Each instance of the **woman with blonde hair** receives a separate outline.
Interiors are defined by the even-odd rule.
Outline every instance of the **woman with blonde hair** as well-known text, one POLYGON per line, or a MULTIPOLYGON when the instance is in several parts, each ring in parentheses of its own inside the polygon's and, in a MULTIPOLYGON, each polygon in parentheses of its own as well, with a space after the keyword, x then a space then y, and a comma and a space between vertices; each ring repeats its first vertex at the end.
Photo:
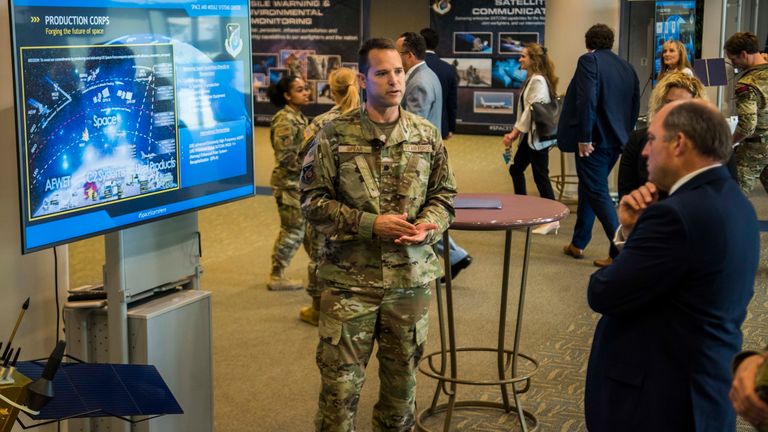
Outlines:
POLYGON ((677 40, 667 40, 662 46, 661 69, 657 79, 661 80, 666 74, 674 72, 681 72, 689 76, 694 76, 688 57, 688 54, 684 44, 677 40))
MULTIPOLYGON (((324 125, 346 113, 359 109, 360 101, 357 72, 349 68, 342 67, 334 70, 329 76, 328 81, 335 106, 328 111, 317 116, 304 131, 304 142, 300 154, 301 159, 307 153, 317 133, 324 125)), ((303 321, 318 326, 320 298, 322 291, 322 283, 317 276, 317 266, 322 258, 324 238, 320 232, 314 229, 311 225, 307 224, 306 229, 305 248, 310 256, 310 262, 307 291, 312 299, 312 305, 300 309, 299 318, 303 321)))
MULTIPOLYGON (((633 131, 622 152, 618 176, 618 188, 619 198, 638 188, 648 180, 647 161, 641 154, 647 140, 648 127, 633 131)), ((664 105, 677 100, 700 99, 704 97, 705 90, 698 78, 679 72, 672 72, 662 78, 652 92, 649 103, 648 124, 654 114, 661 110, 664 105)))
MULTIPOLYGON (((542 137, 537 133, 535 124, 532 120, 531 105, 537 102, 550 102, 556 91, 558 78, 555 74, 555 67, 549 56, 545 47, 535 43, 529 43, 523 48, 519 61, 521 70, 527 70, 527 77, 517 105, 516 122, 511 132, 504 136, 503 141, 505 147, 510 148, 515 140, 519 139, 518 148, 508 169, 513 181, 515 194, 526 195, 525 169, 531 164, 533 171, 533 175, 539 194, 543 198, 554 199, 554 194, 549 177, 549 153, 551 146, 555 144, 554 137, 542 137)), ((546 234, 559 228, 559 221, 539 226, 533 232, 539 234, 546 234)))

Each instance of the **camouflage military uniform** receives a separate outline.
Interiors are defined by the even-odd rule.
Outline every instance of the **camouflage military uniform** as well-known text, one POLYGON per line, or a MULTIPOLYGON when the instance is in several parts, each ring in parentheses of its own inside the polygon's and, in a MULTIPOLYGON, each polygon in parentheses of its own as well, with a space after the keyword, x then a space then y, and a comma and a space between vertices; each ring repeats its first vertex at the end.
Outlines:
POLYGON ((282 269, 287 268, 305 236, 305 222, 300 209, 300 203, 299 180, 301 164, 299 153, 303 141, 304 131, 307 125, 307 120, 304 115, 288 106, 275 113, 271 123, 270 134, 272 146, 275 154, 276 164, 273 170, 270 183, 273 189, 273 194, 276 199, 281 222, 280 231, 273 247, 272 260, 272 269, 282 269))
MULTIPOLYGON (((322 290, 322 281, 317 278, 317 264, 322 262, 325 238, 319 231, 313 228, 311 224, 306 224, 306 231, 304 241, 305 248, 310 258, 310 264, 308 270, 308 279, 307 292, 313 299, 320 297, 322 290)), ((313 120, 305 130, 302 148, 299 153, 299 160, 303 160, 309 149, 310 145, 314 139, 318 131, 327 123, 339 117, 341 112, 338 106, 334 106, 331 110, 317 116, 313 120)))
POLYGON ((373 425, 375 431, 410 431, 415 423, 415 371, 422 354, 428 326, 427 314, 431 293, 426 284, 442 275, 441 266, 430 245, 437 240, 453 218, 453 198, 456 192, 455 180, 438 130, 426 120, 400 109, 400 119, 388 138, 366 115, 356 111, 344 115, 322 128, 305 159, 302 174, 302 210, 313 226, 327 236, 325 258, 318 273, 326 285, 321 301, 317 363, 321 372, 322 386, 316 424, 317 431, 352 431, 361 387, 374 340, 378 340, 381 384, 378 403, 374 406, 373 425), (373 224, 377 215, 404 213, 412 224, 433 223, 439 227, 428 234, 424 244, 416 246, 401 246, 388 239, 374 237, 373 224))
POLYGON ((761 65, 747 69, 738 81, 735 87, 736 105, 739 118, 736 131, 747 137, 735 149, 735 161, 738 181, 743 191, 748 194, 754 189, 755 181, 759 178, 764 188, 768 193, 768 65, 761 65))

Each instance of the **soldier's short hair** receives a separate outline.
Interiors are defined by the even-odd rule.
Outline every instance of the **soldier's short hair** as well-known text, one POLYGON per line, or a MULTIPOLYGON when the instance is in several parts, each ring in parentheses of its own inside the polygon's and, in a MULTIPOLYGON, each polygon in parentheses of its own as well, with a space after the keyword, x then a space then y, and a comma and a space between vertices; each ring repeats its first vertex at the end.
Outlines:
POLYGON ((267 94, 272 104, 279 108, 283 108, 287 105, 287 101, 284 95, 285 93, 289 93, 293 82, 301 77, 293 75, 285 75, 276 83, 272 83, 267 89, 267 94))
POLYGON ((426 42, 422 36, 414 32, 405 32, 399 37, 403 38, 403 48, 407 51, 412 53, 416 58, 420 60, 424 60, 426 56, 426 42))
POLYGON ((398 51, 395 44, 392 40, 385 38, 373 38, 365 41, 359 51, 358 69, 361 74, 367 75, 369 67, 369 51, 377 49, 398 51))
POLYGON ((748 54, 755 54, 759 52, 759 44, 756 34, 749 32, 738 32, 729 37, 725 44, 724 48, 726 52, 732 55, 737 55, 744 51, 748 54))
POLYGON ((722 162, 727 161, 732 153, 732 139, 729 126, 724 116, 710 103, 700 100, 688 100, 673 107, 667 114, 662 124, 665 131, 665 140, 671 140, 680 132, 693 142, 694 148, 701 154, 722 162))
POLYGON ((424 28, 418 33, 424 38, 427 50, 435 50, 439 44, 439 35, 434 29, 428 28, 424 28))
POLYGON ((614 43, 614 31, 608 26, 604 24, 598 23, 589 28, 585 35, 585 42, 586 48, 590 50, 611 49, 614 43))

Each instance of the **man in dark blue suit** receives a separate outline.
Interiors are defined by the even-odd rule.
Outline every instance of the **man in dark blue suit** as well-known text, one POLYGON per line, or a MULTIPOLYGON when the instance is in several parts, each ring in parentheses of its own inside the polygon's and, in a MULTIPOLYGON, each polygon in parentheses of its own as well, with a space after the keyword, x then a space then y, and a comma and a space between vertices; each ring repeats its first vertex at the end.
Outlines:
POLYGON ((440 59, 435 51, 439 43, 439 36, 437 32, 430 28, 424 28, 419 32, 425 41, 427 50, 425 60, 426 64, 437 76, 440 82, 442 89, 442 114, 441 135, 444 140, 449 139, 455 131, 456 125, 457 102, 458 80, 456 68, 452 65, 440 59))
MULTIPOLYGON (((635 71, 631 65, 611 51, 614 40, 613 30, 603 24, 595 24, 585 34, 586 48, 590 51, 580 57, 574 76, 567 90, 558 127, 558 147, 565 152, 578 152, 576 159, 576 168, 578 179, 578 203, 576 223, 571 243, 564 247, 564 253, 575 258, 582 258, 586 247, 591 239, 595 215, 600 221, 609 240, 618 226, 615 208, 609 192, 607 179, 622 149, 635 125, 639 111, 639 82, 635 71)), ((595 260, 595 265, 602 267, 611 263, 617 252, 611 245, 610 258, 595 260)))
POLYGON ((730 361, 740 349, 742 339, 741 328, 752 293, 759 256, 759 236, 755 211, 723 164, 731 155, 731 136, 725 118, 711 105, 701 100, 670 103, 653 117, 643 155, 648 157, 649 182, 622 198, 619 207, 620 226, 613 241, 622 249, 613 264, 594 273, 589 283, 588 298, 591 308, 603 315, 596 327, 586 378, 585 409, 587 427, 590 432, 676 431, 718 432, 735 430, 735 414, 728 399, 731 382, 730 361), (659 190, 670 192, 668 197, 658 202, 659 190))

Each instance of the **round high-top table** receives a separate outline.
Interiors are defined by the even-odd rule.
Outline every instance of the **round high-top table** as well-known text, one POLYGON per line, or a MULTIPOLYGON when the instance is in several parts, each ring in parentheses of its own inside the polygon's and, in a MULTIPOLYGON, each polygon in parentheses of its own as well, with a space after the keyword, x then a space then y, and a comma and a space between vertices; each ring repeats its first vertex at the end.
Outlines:
POLYGON ((444 432, 450 431, 452 416, 455 408, 494 408, 509 412, 516 411, 523 431, 535 431, 538 427, 538 420, 521 406, 519 395, 528 391, 531 377, 538 369, 538 362, 531 357, 519 352, 530 248, 531 228, 537 225, 561 220, 569 214, 568 208, 560 202, 530 196, 507 194, 459 194, 456 198, 456 217, 449 229, 456 230, 493 231, 505 231, 505 242, 499 319, 498 342, 496 347, 458 347, 456 342, 448 234, 448 230, 444 233, 445 289, 444 301, 439 280, 436 289, 441 350, 423 356, 418 369, 424 374, 439 381, 431 405, 418 413, 416 418, 418 430, 429 431, 422 422, 427 418, 445 412, 444 432), (512 350, 506 348, 506 326, 512 230, 524 229, 526 236, 516 322, 512 350), (459 376, 457 358, 460 352, 496 352, 498 380, 469 380, 459 376), (459 385, 500 386, 503 403, 477 400, 457 400, 457 387, 459 385), (523 375, 518 373, 518 362, 521 359, 531 364, 523 375), (441 393, 448 396, 448 403, 438 404, 441 393), (510 403, 509 386, 515 403, 510 403))

